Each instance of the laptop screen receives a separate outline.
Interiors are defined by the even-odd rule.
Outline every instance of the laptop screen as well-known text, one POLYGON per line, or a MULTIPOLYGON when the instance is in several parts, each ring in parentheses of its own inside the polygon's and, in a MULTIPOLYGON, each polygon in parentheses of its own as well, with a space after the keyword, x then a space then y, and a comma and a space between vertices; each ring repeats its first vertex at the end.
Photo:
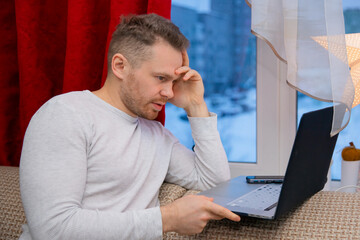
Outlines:
POLYGON ((285 176, 284 181, 275 216, 277 217, 299 205, 319 191, 322 190, 327 180, 327 175, 334 149, 337 140, 338 134, 332 137, 330 135, 333 117, 333 107, 331 107, 307 113, 302 116, 293 146, 285 176))

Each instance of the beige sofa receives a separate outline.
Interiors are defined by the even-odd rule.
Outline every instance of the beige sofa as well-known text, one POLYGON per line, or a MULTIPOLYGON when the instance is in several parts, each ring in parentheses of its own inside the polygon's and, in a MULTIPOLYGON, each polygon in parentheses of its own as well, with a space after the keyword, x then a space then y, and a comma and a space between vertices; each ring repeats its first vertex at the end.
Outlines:
MULTIPOLYGON (((164 235, 164 239, 302 239, 360 239, 360 193, 325 192, 324 191, 317 194, 307 201, 300 207, 279 219, 274 221, 256 219, 243 217, 241 223, 235 223, 228 220, 212 221, 208 224, 202 233, 192 236, 180 236, 175 233, 168 233, 164 235)), ((17 167, 8 167, 0 166, 0 240, 9 240, 18 239, 21 233, 21 225, 26 221, 20 197, 19 186, 19 176, 17 167)), ((160 201, 162 205, 167 204, 184 195, 197 193, 194 191, 189 191, 179 186, 172 184, 164 183, 160 190, 160 201)))

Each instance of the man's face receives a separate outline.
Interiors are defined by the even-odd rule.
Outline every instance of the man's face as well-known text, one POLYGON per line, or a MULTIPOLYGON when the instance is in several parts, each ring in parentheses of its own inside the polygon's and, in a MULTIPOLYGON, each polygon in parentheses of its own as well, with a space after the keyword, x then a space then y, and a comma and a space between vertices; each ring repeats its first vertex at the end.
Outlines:
POLYGON ((127 113, 133 116, 137 116, 149 119, 155 119, 167 101, 173 97, 173 86, 174 82, 179 76, 175 75, 175 70, 182 66, 182 54, 165 42, 160 41, 151 47, 151 57, 147 60, 143 61, 140 67, 136 68, 130 68, 130 70, 123 82, 120 89, 120 96, 123 103, 127 110, 127 113))

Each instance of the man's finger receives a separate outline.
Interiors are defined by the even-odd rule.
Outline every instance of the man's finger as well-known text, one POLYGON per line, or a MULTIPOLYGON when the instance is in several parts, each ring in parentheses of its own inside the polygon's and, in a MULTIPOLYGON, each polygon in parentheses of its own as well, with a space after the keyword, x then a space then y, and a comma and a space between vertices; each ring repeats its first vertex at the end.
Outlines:
POLYGON ((183 50, 182 53, 183 62, 183 66, 189 66, 189 59, 188 54, 186 50, 183 50))
POLYGON ((182 74, 190 70, 191 70, 191 68, 187 66, 183 66, 175 70, 175 73, 178 74, 182 74))
POLYGON ((214 199, 212 197, 208 197, 203 195, 194 195, 204 199, 209 201, 212 202, 213 202, 214 199))
MULTIPOLYGON (((192 77, 196 75, 197 72, 194 70, 190 70, 183 76, 183 80, 188 80, 192 77)), ((197 80, 199 79, 195 79, 193 80, 197 80)))
POLYGON ((239 216, 232 212, 230 210, 223 207, 217 204, 213 203, 212 203, 209 210, 214 214, 220 217, 229 219, 233 221, 240 221, 240 216, 239 216))

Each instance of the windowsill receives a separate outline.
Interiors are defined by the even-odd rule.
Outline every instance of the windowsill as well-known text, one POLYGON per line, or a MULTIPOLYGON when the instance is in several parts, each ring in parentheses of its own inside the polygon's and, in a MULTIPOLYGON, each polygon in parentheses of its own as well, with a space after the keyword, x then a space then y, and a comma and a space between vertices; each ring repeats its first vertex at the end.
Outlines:
MULTIPOLYGON (((337 180, 338 181, 334 180, 336 181, 331 181, 329 185, 327 186, 326 184, 323 190, 324 191, 336 191, 338 190, 343 192, 344 190, 339 188, 343 187, 341 185, 341 181, 337 180)), ((358 188, 354 190, 356 191, 354 192, 360 192, 360 187, 358 183, 358 188)), ((355 189, 353 188, 346 188, 349 189, 355 189)), ((350 192, 352 192, 351 190, 350 192)))
POLYGON ((323 190, 324 191, 335 191, 341 187, 341 181, 331 181, 329 185, 326 184, 323 190))

